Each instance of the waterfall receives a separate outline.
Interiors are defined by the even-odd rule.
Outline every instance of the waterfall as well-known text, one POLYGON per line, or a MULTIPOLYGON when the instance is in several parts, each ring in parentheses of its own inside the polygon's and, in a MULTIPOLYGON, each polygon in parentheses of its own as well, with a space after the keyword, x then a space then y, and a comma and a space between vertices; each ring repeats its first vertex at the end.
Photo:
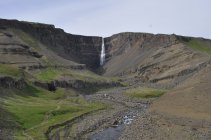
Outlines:
POLYGON ((100 61, 100 65, 102 66, 104 64, 105 60, 105 49, 104 42, 104 38, 102 38, 102 44, 101 48, 100 61))

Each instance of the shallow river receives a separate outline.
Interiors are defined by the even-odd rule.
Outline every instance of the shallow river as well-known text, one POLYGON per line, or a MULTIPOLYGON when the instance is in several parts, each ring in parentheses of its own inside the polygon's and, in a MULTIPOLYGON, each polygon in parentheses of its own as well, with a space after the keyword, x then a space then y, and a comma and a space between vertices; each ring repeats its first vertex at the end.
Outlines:
POLYGON ((125 126, 128 125, 130 125, 135 118, 136 117, 141 114, 140 110, 132 110, 128 112, 121 118, 120 123, 114 126, 109 127, 100 132, 97 133, 93 135, 88 139, 92 140, 117 140, 120 136, 123 131, 125 126))

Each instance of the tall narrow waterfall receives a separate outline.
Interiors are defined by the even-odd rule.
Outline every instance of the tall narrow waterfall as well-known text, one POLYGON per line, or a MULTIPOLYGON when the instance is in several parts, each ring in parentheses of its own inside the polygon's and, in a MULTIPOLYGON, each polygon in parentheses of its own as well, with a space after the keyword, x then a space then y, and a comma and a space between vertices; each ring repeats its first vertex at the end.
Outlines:
POLYGON ((104 42, 104 38, 102 38, 102 43, 101 50, 100 61, 100 65, 103 65, 105 61, 105 49, 104 42))

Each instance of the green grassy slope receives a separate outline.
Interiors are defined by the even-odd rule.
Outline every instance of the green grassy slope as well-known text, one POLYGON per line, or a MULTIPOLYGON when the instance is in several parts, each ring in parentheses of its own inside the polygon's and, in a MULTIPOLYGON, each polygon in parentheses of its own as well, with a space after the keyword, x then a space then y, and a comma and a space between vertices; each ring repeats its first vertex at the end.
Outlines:
POLYGON ((139 87, 141 88, 136 88, 127 90, 126 89, 125 94, 132 98, 152 98, 161 96, 167 91, 159 89, 147 88, 139 87))
MULTIPOLYGON (((51 92, 28 84, 24 89, 7 89, 0 87, 1 92, 0 95, 0 106, 3 113, 7 115, 1 115, 0 119, 1 119, 0 123, 2 127, 13 130, 13 128, 15 133, 14 135, 15 139, 21 139, 19 140, 28 139, 46 139, 44 134, 48 129, 51 125, 59 124, 72 119, 86 113, 108 108, 107 105, 101 103, 93 102, 88 102, 81 97, 76 95, 78 91, 67 89, 58 88, 55 92, 51 92), (8 120, 5 119, 10 117, 11 124, 8 124, 8 120)), ((113 81, 113 79, 103 77, 93 73, 87 70, 73 70, 61 68, 48 68, 46 69, 42 69, 36 72, 26 72, 24 78, 28 83, 30 83, 29 77, 31 76, 37 80, 40 80, 46 82, 52 81, 58 79, 62 77, 66 77, 92 82, 102 81, 103 82, 109 81, 113 81)), ((9 66, 11 65, 0 64, 0 75, 4 75, 17 78, 18 77, 22 77, 21 72, 17 67, 9 66)))
MULTIPOLYGON (((67 92, 63 89, 59 89, 54 93, 37 88, 32 86, 28 86, 27 88, 21 91, 12 89, 15 93, 11 96, 6 97, 1 99, 1 104, 3 104, 3 108, 15 116, 13 121, 17 122, 19 124, 20 128, 16 130, 15 138, 20 139, 29 139, 29 137, 36 139, 45 139, 44 133, 47 131, 48 127, 56 124, 64 122, 80 115, 88 112, 95 111, 106 108, 106 105, 100 103, 88 102, 82 98, 77 96, 72 96, 74 93, 74 91, 67 92)), ((5 89, 4 92, 9 92, 9 89, 5 89)), ((11 93, 11 88, 10 91, 11 93)))
POLYGON ((44 81, 49 82, 58 79, 62 77, 70 77, 70 78, 79 80, 92 82, 101 81, 117 81, 117 79, 115 78, 109 78, 103 77, 92 72, 87 70, 75 70, 60 68, 46 68, 48 69, 44 69, 34 74, 37 79, 41 81, 44 81))
POLYGON ((189 45, 188 46, 196 50, 210 54, 211 54, 211 41, 207 41, 194 38, 193 38, 185 44, 189 45))
POLYGON ((21 75, 21 71, 17 68, 7 64, 0 64, 0 75, 10 76, 15 77, 19 77, 21 75))

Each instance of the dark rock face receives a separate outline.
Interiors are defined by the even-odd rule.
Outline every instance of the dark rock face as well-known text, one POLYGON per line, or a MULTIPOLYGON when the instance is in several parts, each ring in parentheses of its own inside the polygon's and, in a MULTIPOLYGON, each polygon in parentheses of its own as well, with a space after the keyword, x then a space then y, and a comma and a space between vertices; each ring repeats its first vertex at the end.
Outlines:
POLYGON ((17 80, 10 77, 0 77, 0 86, 6 88, 11 88, 24 89, 22 88, 26 87, 26 83, 23 79, 19 79, 17 80))
POLYGON ((49 83, 44 82, 36 81, 33 83, 37 86, 43 88, 50 91, 54 91, 58 88, 56 87, 67 88, 72 88, 80 90, 85 89, 103 88, 110 87, 119 86, 123 86, 118 82, 92 82, 80 80, 75 80, 71 79, 73 80, 56 80, 49 83))
MULTIPOLYGON (((0 29, 5 29, 9 28, 21 30, 29 34, 47 46, 52 50, 58 54, 60 56, 66 59, 77 62, 82 64, 86 64, 87 66, 88 67, 93 69, 98 67, 100 62, 101 39, 101 37, 90 37, 86 36, 74 35, 66 33, 61 29, 55 28, 54 25, 41 24, 39 23, 22 22, 15 20, 8 20, 0 19, 0 29)), ((35 53, 32 52, 34 56, 39 57, 41 57, 35 53)))
POLYGON ((1 125, 0 130, 0 139, 3 140, 13 140, 16 138, 12 135, 14 135, 14 131, 17 127, 18 129, 18 124, 14 121, 14 117, 16 117, 11 113, 6 110, 1 106, 0 107, 0 127, 1 125))

